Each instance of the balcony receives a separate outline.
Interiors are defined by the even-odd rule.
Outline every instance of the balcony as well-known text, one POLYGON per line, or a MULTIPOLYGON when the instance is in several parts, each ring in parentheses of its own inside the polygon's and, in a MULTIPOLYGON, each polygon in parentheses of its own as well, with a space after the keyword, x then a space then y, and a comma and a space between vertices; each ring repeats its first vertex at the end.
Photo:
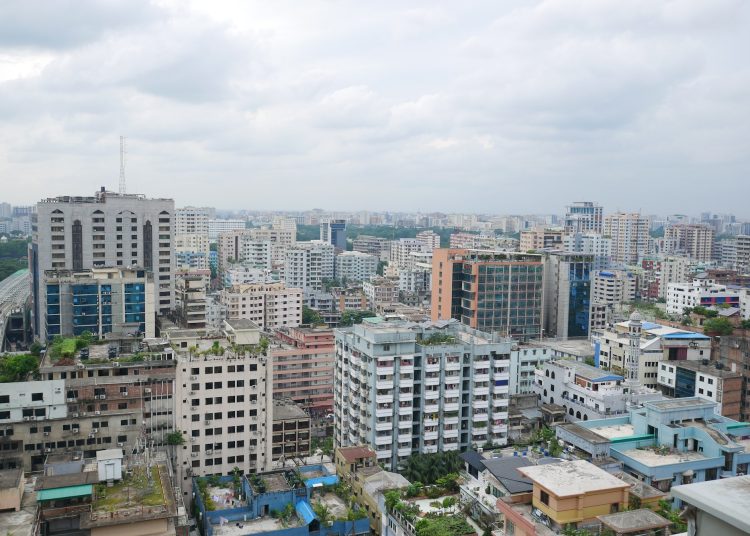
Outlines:
POLYGON ((427 390, 424 392, 424 396, 425 400, 436 400, 440 398, 440 394, 439 390, 427 390))
POLYGON ((489 395, 489 387, 475 387, 474 390, 474 395, 477 396, 484 396, 489 395))
POLYGON ((436 402, 434 403, 428 404, 426 403, 424 407, 424 411, 425 415, 429 414, 436 413, 439 411, 439 406, 436 402))
POLYGON ((410 406, 399 407, 398 410, 398 414, 401 415, 411 415, 413 411, 413 406, 409 405, 410 406))
POLYGON ((457 438, 458 436, 458 429, 453 429, 451 430, 444 430, 443 433, 443 437, 447 439, 448 438, 457 438))
POLYGON ((436 430, 434 431, 428 432, 424 432, 423 435, 424 440, 437 440, 438 438, 438 431, 436 430))
POLYGON ((376 436, 375 439, 375 444, 378 445, 388 445, 393 443, 393 437, 390 435, 386 436, 376 436))
POLYGON ((440 363, 438 362, 433 364, 427 363, 425 365, 424 369, 426 373, 433 372, 439 372, 441 367, 440 363))
POLYGON ((455 403, 445 403, 443 407, 444 411, 447 412, 457 412, 459 409, 459 405, 456 401, 455 403))
POLYGON ((489 400, 479 400, 475 399, 472 403, 472 407, 475 409, 485 409, 489 408, 490 402, 489 400))

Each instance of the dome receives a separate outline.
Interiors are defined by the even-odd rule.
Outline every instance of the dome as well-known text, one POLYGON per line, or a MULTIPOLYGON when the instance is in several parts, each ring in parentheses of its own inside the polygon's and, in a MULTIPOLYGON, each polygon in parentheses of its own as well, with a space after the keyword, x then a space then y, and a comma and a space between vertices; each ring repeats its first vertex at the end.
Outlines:
POLYGON ((631 323, 632 322, 640 322, 642 321, 642 317, 640 313, 636 310, 630 315, 629 319, 631 323))

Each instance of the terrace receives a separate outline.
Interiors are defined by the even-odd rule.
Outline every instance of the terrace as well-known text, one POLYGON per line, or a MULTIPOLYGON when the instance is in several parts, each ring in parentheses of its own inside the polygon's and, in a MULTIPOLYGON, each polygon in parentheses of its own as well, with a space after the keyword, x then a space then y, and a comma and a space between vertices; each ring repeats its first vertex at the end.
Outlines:
POLYGON ((657 467, 682 463, 687 462, 701 461, 707 459, 703 454, 691 451, 681 452, 674 452, 668 449, 664 450, 657 447, 644 448, 625 450, 621 454, 648 467, 657 467))

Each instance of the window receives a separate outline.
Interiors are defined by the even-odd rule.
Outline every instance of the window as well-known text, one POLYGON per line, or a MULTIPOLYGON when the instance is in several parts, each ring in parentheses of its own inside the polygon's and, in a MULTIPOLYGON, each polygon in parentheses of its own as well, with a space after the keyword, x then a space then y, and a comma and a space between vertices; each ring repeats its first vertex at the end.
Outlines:
POLYGON ((32 393, 32 401, 43 401, 43 393, 32 393))
POLYGON ((0 404, 10 403, 9 402, 9 395, 0 395, 0 404))
POLYGON ((543 490, 540 490, 540 501, 544 504, 548 506, 549 506, 549 494, 543 490))

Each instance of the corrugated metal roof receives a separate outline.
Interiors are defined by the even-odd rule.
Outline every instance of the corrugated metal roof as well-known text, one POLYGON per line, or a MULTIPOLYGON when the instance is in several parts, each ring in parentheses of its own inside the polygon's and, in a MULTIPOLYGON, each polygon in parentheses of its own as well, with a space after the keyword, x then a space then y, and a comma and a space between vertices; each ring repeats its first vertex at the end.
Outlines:
POLYGON ((295 506, 297 513, 303 520, 305 525, 307 525, 313 521, 316 517, 312 509, 308 503, 304 501, 298 501, 295 506))
POLYGON ((90 495, 93 493, 93 486, 89 484, 72 486, 50 489, 45 489, 37 491, 37 502, 49 501, 59 499, 79 497, 90 495))

